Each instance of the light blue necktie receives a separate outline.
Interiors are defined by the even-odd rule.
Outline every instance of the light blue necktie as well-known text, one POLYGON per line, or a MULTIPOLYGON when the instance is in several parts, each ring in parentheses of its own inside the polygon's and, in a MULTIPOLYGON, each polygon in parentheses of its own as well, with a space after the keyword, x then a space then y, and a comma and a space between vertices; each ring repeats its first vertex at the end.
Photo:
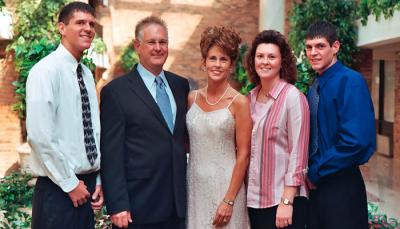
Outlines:
POLYGON ((173 118, 171 106, 168 94, 166 93, 165 84, 162 79, 159 76, 155 78, 156 88, 156 99, 157 103, 166 122, 172 134, 173 130, 173 118))
POLYGON ((308 97, 310 110, 310 127, 311 125, 310 134, 310 146, 309 153, 310 157, 317 153, 318 149, 318 116, 319 96, 319 81, 317 77, 310 89, 310 93, 308 97))

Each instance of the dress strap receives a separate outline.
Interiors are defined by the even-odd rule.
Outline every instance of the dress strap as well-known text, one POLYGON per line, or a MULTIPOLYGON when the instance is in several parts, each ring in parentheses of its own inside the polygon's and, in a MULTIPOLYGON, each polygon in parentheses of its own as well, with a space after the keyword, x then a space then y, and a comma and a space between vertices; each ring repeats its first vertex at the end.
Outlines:
POLYGON ((193 103, 195 103, 197 99, 198 91, 199 90, 195 90, 195 97, 193 103))
POLYGON ((236 98, 237 97, 238 97, 240 93, 237 93, 230 102, 226 108, 229 108, 236 98))

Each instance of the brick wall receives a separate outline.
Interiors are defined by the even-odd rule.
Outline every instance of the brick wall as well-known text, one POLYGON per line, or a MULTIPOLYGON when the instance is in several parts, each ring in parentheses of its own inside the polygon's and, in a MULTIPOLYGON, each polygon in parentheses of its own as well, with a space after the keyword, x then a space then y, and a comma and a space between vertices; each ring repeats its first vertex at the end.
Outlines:
POLYGON ((400 60, 396 60, 396 74, 395 78, 396 82, 395 93, 395 113, 394 132, 394 158, 399 159, 400 159, 400 60))
MULTIPOLYGON (((208 26, 213 25, 224 25, 234 27, 241 35, 243 41, 249 44, 258 32, 259 0, 204 0, 200 1, 182 0, 161 1, 153 0, 115 0, 110 2, 109 7, 98 9, 98 16, 99 22, 103 27, 103 37, 110 52, 111 63, 115 65, 119 50, 134 38, 134 27, 138 20, 149 15, 154 15, 162 17, 168 23, 170 43, 169 47, 170 52, 165 68, 188 78, 191 82, 191 86, 195 87, 204 86, 206 82, 206 77, 200 69, 201 63, 201 57, 199 45, 201 32, 208 26)), ((112 73, 110 78, 115 77, 112 73)))
POLYGON ((365 78, 370 89, 371 90, 372 70, 373 54, 372 49, 361 49, 359 53, 357 54, 356 59, 360 60, 355 64, 354 69, 360 72, 364 77, 365 78))
POLYGON ((14 93, 14 88, 11 84, 16 78, 17 74, 15 73, 13 64, 10 59, 1 58, 0 61, 0 177, 4 176, 6 172, 15 167, 18 159, 18 156, 16 152, 16 148, 21 144, 21 133, 20 122, 16 113, 11 110, 11 105, 15 102, 14 93))

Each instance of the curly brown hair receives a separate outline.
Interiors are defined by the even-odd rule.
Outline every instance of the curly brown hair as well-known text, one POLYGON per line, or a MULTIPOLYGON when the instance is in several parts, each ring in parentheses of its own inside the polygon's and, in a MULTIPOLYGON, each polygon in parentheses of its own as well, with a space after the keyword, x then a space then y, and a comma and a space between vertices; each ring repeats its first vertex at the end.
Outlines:
POLYGON ((279 32, 275 30, 264 30, 258 34, 252 42, 252 46, 246 57, 245 63, 245 67, 249 75, 250 80, 253 84, 258 85, 260 84, 260 78, 257 73, 255 69, 255 63, 254 61, 257 47, 261 44, 274 44, 278 46, 281 54, 282 59, 280 73, 280 78, 284 79, 287 83, 293 84, 296 82, 297 78, 296 59, 285 37, 279 32))
POLYGON ((222 26, 215 26, 211 27, 207 27, 203 32, 201 36, 200 45, 201 52, 203 60, 205 60, 207 56, 209 49, 213 47, 213 46, 217 46, 221 48, 225 54, 229 57, 232 62, 235 62, 239 55, 239 44, 241 43, 241 39, 239 35, 233 28, 229 28, 222 26))

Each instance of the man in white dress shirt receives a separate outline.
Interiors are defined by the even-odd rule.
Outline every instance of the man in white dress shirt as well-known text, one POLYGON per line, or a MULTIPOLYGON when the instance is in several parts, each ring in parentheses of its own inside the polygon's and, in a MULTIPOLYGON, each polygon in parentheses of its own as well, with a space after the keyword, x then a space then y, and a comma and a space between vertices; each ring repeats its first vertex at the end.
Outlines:
POLYGON ((28 77, 26 101, 27 105, 27 123, 28 141, 32 149, 33 162, 32 167, 34 173, 39 175, 34 192, 32 216, 32 229, 69 228, 94 228, 94 217, 93 210, 102 209, 103 197, 98 171, 100 167, 100 128, 98 104, 94 79, 89 69, 80 62, 84 51, 89 48, 94 37, 95 15, 94 9, 90 5, 80 2, 72 2, 62 8, 58 20, 58 26, 61 37, 61 43, 56 50, 37 63, 31 70, 28 77))

